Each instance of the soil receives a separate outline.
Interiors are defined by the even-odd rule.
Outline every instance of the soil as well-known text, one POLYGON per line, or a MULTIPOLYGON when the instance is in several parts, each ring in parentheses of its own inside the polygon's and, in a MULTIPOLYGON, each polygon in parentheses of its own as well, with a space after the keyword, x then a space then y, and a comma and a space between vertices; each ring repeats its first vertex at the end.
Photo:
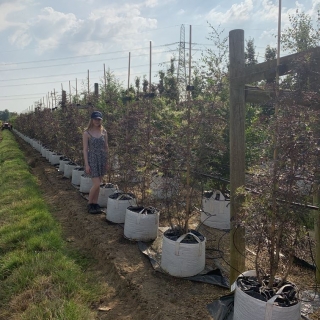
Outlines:
POLYGON ((90 268, 90 272, 95 272, 97 281, 105 282, 110 289, 106 299, 101 299, 94 307, 97 311, 97 319, 162 319, 212 319, 205 306, 221 296, 228 294, 230 290, 209 284, 191 281, 173 277, 154 270, 148 258, 141 253, 136 242, 125 239, 123 235, 123 226, 106 222, 106 214, 99 214, 91 215, 87 213, 87 201, 71 183, 70 179, 66 178, 37 151, 17 136, 17 141, 24 152, 32 173, 36 176, 46 202, 50 205, 52 213, 62 227, 65 240, 72 247, 93 258, 95 262, 90 268))
MULTIPOLYGON (((70 179, 66 178, 38 152, 17 136, 17 141, 24 152, 32 173, 36 176, 46 202, 50 205, 52 213, 62 227, 64 237, 68 246, 94 259, 88 270, 95 275, 97 281, 106 283, 110 289, 105 297, 92 306, 97 312, 97 319, 149 319, 155 320, 172 319, 212 319, 207 309, 208 304, 222 296, 230 293, 230 290, 209 284, 176 278, 154 270, 148 258, 141 253, 136 242, 127 240, 123 235, 123 226, 108 223, 105 214, 99 214, 91 215, 87 213, 87 200, 71 183, 70 179)), ((214 268, 219 267, 227 277, 228 270, 229 234, 209 228, 203 227, 200 231, 207 237, 207 264, 214 268), (213 265, 213 259, 220 255, 222 259, 215 260, 217 265, 213 265)), ((314 285, 314 272, 296 265, 293 272, 291 279, 298 287, 301 283, 305 289, 312 289, 314 285)), ((316 312, 309 319, 319 319, 320 312, 316 312)), ((247 265, 250 269, 250 251, 248 250, 249 259, 247 265)))

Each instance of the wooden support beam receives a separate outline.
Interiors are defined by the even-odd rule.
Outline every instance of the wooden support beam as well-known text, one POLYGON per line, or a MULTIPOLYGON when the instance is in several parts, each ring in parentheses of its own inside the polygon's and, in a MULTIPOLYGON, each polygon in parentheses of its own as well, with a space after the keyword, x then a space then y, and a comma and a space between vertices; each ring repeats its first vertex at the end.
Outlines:
MULTIPOLYGON (((244 83, 252 83, 256 81, 266 80, 275 78, 276 74, 277 66, 277 59, 273 59, 275 60, 270 60, 259 64, 247 66, 244 71, 244 74, 239 76, 244 83)), ((282 57, 280 58, 279 75, 280 76, 284 75, 290 71, 294 65, 295 61, 300 58, 304 57, 308 54, 320 60, 320 46, 312 49, 282 57)))
MULTIPOLYGON (((272 89, 268 90, 264 90, 264 89, 256 86, 252 86, 246 85, 245 88, 245 102, 247 103, 266 104, 272 104, 274 99, 276 98, 276 92, 272 89)), ((290 100, 290 95, 292 100, 293 99, 294 99, 294 103, 298 103, 302 106, 310 106, 311 104, 310 100, 309 99, 305 99, 305 95, 301 93, 298 97, 293 91, 289 90, 279 90, 279 94, 278 98, 283 96, 290 100)), ((309 94, 313 94, 316 92, 309 91, 309 94)), ((315 103, 318 104, 317 100, 315 103)))
POLYGON ((244 46, 244 31, 239 29, 229 32, 230 85, 230 191, 231 195, 230 208, 231 237, 230 242, 230 284, 232 284, 240 274, 245 271, 245 232, 244 228, 237 227, 235 222, 242 203, 240 199, 236 197, 236 192, 239 187, 245 186, 245 96, 244 92, 245 84, 242 78, 239 82, 240 76, 244 74, 245 65, 244 46))
POLYGON ((267 91, 259 87, 250 86, 246 85, 245 88, 245 102, 248 103, 252 103, 261 104, 266 103, 271 100, 275 97, 275 91, 267 91))

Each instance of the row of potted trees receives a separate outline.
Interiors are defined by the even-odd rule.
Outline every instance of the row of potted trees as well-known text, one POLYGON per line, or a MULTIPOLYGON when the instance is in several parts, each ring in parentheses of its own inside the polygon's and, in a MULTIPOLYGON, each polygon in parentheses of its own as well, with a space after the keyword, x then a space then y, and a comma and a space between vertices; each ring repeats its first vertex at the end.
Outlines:
MULTIPOLYGON (((116 185, 109 183, 100 185, 100 192, 98 201, 101 206, 106 208, 106 220, 113 223, 124 224, 124 237, 130 240, 139 241, 154 241, 158 236, 160 211, 152 206, 146 207, 137 204, 136 196, 133 193, 120 191, 116 185)), ((185 232, 175 225, 164 233, 162 246, 161 265, 162 269, 171 275, 179 277, 187 277, 195 275, 204 270, 205 266, 205 248, 206 238, 201 234, 194 230, 189 230, 185 232)), ((78 166, 69 159, 60 154, 46 148, 40 142, 28 137, 27 137, 15 130, 18 135, 30 144, 38 151, 67 178, 71 178, 71 183, 79 187, 79 192, 88 193, 92 183, 90 177, 86 176, 83 167, 78 166)), ((153 192, 156 198, 163 200, 169 200, 169 196, 159 196, 159 176, 157 182, 153 186, 153 192)), ((161 183, 162 186, 166 185, 166 178, 164 177, 161 183)), ((171 179, 167 180, 172 183, 171 179)))

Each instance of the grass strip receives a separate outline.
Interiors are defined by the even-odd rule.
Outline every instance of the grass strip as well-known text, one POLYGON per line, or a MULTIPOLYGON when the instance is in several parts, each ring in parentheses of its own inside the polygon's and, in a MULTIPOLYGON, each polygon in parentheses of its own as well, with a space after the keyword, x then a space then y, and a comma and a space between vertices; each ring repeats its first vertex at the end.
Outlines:
POLYGON ((98 301, 108 293, 105 285, 97 282, 84 271, 88 266, 88 259, 77 252, 71 252, 66 247, 61 234, 61 229, 50 213, 50 209, 43 199, 35 177, 31 174, 23 153, 11 132, 5 130, 0 133, 0 168, 1 172, 0 181, 0 319, 45 319, 82 320, 96 319, 96 311, 91 308, 98 301))

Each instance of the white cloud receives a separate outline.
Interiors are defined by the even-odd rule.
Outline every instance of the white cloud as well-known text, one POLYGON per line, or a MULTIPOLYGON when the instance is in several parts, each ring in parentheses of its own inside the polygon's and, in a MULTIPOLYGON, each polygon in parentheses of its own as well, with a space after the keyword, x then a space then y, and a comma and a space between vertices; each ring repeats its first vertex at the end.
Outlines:
POLYGON ((282 29, 289 27, 291 24, 289 20, 289 16, 294 16, 298 13, 297 12, 301 13, 303 12, 311 17, 312 22, 316 23, 315 22, 318 18, 318 11, 320 8, 320 0, 312 0, 312 5, 308 11, 306 8, 306 6, 298 1, 295 2, 295 7, 289 8, 290 9, 285 8, 282 12, 282 29))
POLYGON ((266 21, 277 22, 278 18, 278 14, 279 10, 278 4, 274 3, 274 1, 267 0, 263 0, 262 3, 262 9, 257 11, 256 14, 257 17, 259 17, 259 19, 266 21))
POLYGON ((16 12, 22 11, 25 7, 26 6, 21 3, 21 1, 5 2, 5 1, 0 3, 0 32, 10 27, 20 25, 22 24, 17 22, 11 21, 9 21, 8 17, 12 14, 16 12))
POLYGON ((158 0, 146 0, 145 2, 145 6, 148 7, 152 8, 157 6, 158 4, 158 0))
POLYGON ((32 39, 32 38, 28 32, 28 29, 25 27, 21 27, 16 31, 9 37, 9 41, 11 44, 15 44, 17 47, 22 48, 26 47, 27 46, 31 43, 32 39))
POLYGON ((142 31, 144 36, 146 36, 145 31, 157 28, 157 20, 143 17, 140 10, 139 5, 131 5, 127 4, 127 5, 116 7, 110 7, 93 11, 81 27, 81 31, 78 33, 87 34, 87 30, 91 30, 90 38, 104 43, 108 43, 108 45, 118 43, 124 48, 136 48, 138 43, 141 48, 142 31))
POLYGON ((210 11, 206 16, 206 19, 210 21, 214 21, 216 23, 225 23, 229 21, 244 21, 249 20, 250 16, 251 11, 252 13, 253 7, 253 1, 251 0, 245 0, 239 4, 233 4, 230 9, 229 9, 225 12, 224 13, 219 11, 215 8, 210 11))
POLYGON ((83 21, 77 19, 74 14, 66 14, 56 11, 52 7, 47 7, 43 9, 39 15, 31 19, 16 31, 9 39, 11 43, 19 47, 25 47, 33 41, 38 47, 38 53, 43 53, 43 52, 57 47, 63 39, 72 36, 77 33, 83 21))
MULTIPOLYGON (((31 43, 38 48, 38 53, 41 54, 47 51, 56 49, 61 46, 78 54, 97 53, 104 51, 117 44, 126 49, 133 49, 140 46, 144 38, 149 39, 148 32, 157 27, 157 20, 143 16, 142 12, 147 6, 156 5, 157 1, 153 0, 149 0, 145 2, 136 4, 129 3, 119 6, 117 3, 89 12, 86 18, 80 20, 74 13, 65 13, 57 11, 50 7, 43 8, 38 15, 34 15, 30 20, 15 26, 18 28, 9 36, 10 43, 20 48, 24 48, 31 44, 31 43)), ((5 11, 11 12, 12 6, 5 11)), ((1 14, 5 12, 0 10, 1 14)))
POLYGON ((185 12, 185 10, 181 9, 180 9, 177 14, 179 15, 183 15, 185 12))
POLYGON ((318 16, 318 10, 320 10, 320 0, 312 0, 312 7, 309 11, 305 11, 312 17, 313 17, 314 20, 316 20, 318 16))
POLYGON ((61 12, 55 11, 52 7, 47 7, 42 10, 42 14, 38 15, 35 19, 31 20, 30 23, 34 31, 38 31, 34 34, 36 34, 37 38, 43 39, 49 37, 62 35, 68 32, 72 34, 76 33, 79 28, 79 25, 81 25, 82 21, 77 19, 75 15, 71 13, 67 14, 61 12))
POLYGON ((315 11, 318 9, 320 9, 319 6, 320 8, 320 0, 312 0, 312 6, 313 10, 316 9, 315 11))

